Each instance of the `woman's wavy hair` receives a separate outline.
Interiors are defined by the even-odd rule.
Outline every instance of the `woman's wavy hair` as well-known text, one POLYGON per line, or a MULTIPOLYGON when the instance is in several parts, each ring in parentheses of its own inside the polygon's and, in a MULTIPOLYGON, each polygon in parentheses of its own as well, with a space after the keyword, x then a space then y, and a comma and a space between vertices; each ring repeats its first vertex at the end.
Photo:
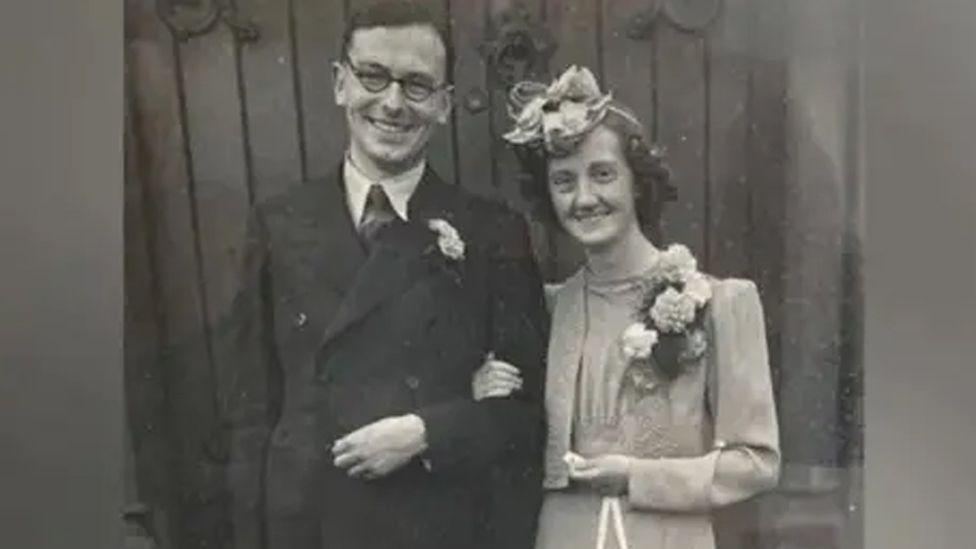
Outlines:
MULTIPOLYGON (((616 135, 625 160, 633 173, 634 185, 635 210, 642 229, 653 238, 659 237, 661 216, 664 204, 676 200, 677 192, 671 181, 671 172, 665 161, 661 148, 652 143, 643 124, 637 123, 638 119, 630 108, 613 101, 603 120, 593 128, 606 127, 616 135)), ((553 224, 562 230, 553 208, 548 185, 548 163, 555 155, 537 143, 530 145, 512 145, 523 170, 521 177, 521 191, 532 209, 533 213, 547 223, 553 224)), ((578 147, 558 155, 562 156, 575 153, 578 147)))

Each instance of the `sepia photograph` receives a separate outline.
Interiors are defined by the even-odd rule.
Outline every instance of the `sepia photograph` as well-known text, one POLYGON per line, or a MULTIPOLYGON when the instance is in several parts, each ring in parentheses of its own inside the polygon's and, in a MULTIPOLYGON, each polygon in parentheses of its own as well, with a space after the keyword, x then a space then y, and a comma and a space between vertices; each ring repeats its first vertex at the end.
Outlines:
POLYGON ((864 549, 863 311, 862 16, 858 0, 124 0, 124 236, 125 548, 137 549, 864 549))

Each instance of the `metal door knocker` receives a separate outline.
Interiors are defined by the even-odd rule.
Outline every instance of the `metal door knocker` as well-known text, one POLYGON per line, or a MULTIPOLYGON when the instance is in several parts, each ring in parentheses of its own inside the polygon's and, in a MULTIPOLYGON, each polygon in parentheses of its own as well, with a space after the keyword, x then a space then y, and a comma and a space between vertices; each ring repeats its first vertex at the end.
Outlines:
POLYGON ((546 26, 530 14, 522 2, 516 2, 508 9, 497 15, 490 23, 486 39, 479 49, 488 66, 491 86, 504 92, 515 83, 527 79, 539 79, 547 73, 549 61, 556 48, 556 44, 546 26))

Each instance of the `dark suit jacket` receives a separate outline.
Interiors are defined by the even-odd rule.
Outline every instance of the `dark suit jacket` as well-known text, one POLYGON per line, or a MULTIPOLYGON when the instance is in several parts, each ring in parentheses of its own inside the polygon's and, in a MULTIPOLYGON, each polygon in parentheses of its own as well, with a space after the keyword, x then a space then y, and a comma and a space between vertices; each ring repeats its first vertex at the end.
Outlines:
POLYGON ((409 203, 409 222, 397 221, 383 229, 379 242, 368 255, 361 246, 348 213, 341 176, 306 183, 266 203, 255 213, 244 257, 244 279, 231 317, 217 332, 222 355, 236 357, 226 393, 230 451, 228 477, 234 512, 236 547, 259 547, 263 537, 269 549, 391 548, 532 547, 541 493, 541 451, 544 434, 542 391, 548 324, 541 284, 523 219, 500 205, 444 183, 428 168, 409 203), (416 413, 426 424, 430 471, 417 458, 383 480, 352 480, 334 466, 328 448, 335 439, 379 418, 416 413), (473 402, 470 379, 488 351, 522 368, 525 389, 511 398, 473 402), (456 262, 442 255, 427 220, 446 219, 466 243, 465 258, 456 262))

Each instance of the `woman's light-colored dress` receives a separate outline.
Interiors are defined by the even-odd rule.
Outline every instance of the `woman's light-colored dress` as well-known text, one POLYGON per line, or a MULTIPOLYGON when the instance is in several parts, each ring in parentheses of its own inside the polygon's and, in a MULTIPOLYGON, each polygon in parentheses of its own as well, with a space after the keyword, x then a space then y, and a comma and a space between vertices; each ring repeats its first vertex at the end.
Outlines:
MULTIPOLYGON (((596 280, 583 269, 568 280, 554 295, 552 333, 549 350, 546 397, 549 431, 546 452, 545 496, 537 541, 537 549, 594 549, 602 497, 587 486, 570 481, 563 455, 570 450, 588 457, 611 452, 635 457, 626 493, 620 500, 630 549, 715 549, 709 512, 712 508, 736 502, 773 487, 777 483, 780 459, 777 421, 772 392, 762 311, 755 284, 740 279, 710 280, 713 296, 706 309, 705 328, 709 344, 706 353, 671 382, 663 379, 638 387, 627 372, 629 364, 622 354, 620 335, 635 319, 634 314, 642 298, 640 281, 654 268, 651 257, 640 274, 615 280, 596 280)), ((612 534, 606 548, 617 548, 612 534)))

